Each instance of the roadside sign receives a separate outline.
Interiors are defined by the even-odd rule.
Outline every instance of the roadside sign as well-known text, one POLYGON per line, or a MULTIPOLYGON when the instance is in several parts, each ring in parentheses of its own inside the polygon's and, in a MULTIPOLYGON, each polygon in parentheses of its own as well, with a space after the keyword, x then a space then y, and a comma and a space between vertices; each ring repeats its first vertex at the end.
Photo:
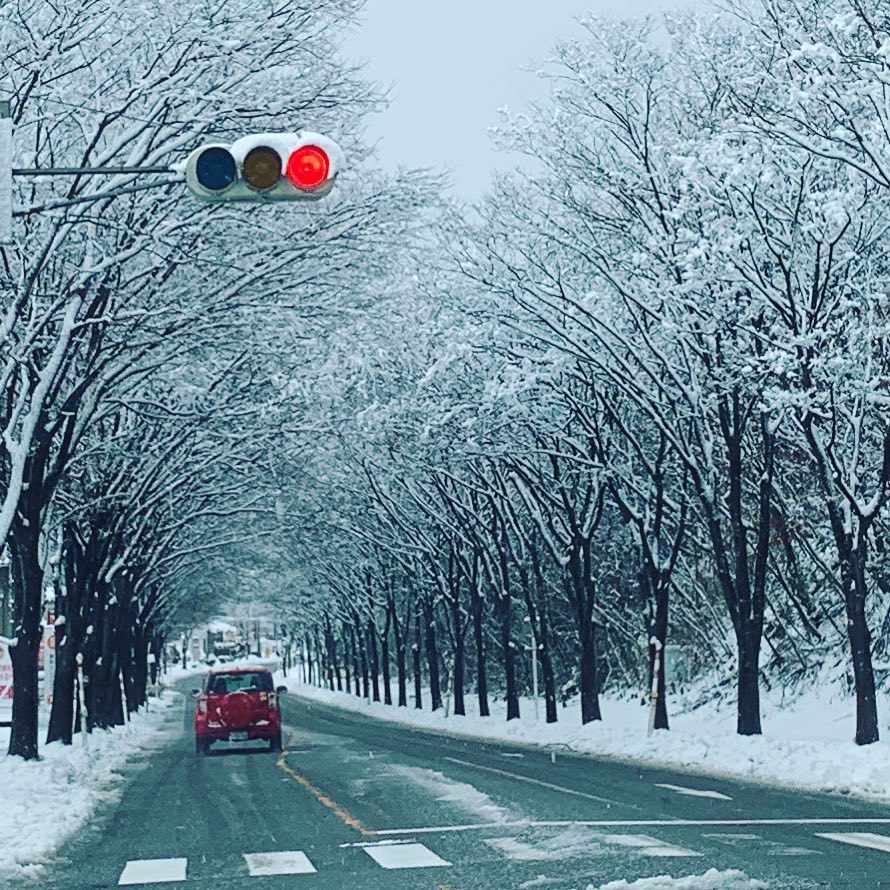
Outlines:
POLYGON ((42 701, 45 706, 51 707, 53 698, 56 655, 55 636, 55 629, 53 623, 47 623, 44 627, 42 646, 44 655, 42 701))
POLYGON ((13 675, 11 654, 9 646, 11 642, 8 638, 0 637, 0 712, 11 710, 13 697, 13 675))

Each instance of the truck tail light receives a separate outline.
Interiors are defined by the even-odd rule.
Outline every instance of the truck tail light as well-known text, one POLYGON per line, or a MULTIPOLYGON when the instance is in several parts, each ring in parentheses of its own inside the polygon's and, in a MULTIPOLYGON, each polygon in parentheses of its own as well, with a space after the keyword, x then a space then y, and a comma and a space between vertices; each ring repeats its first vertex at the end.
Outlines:
POLYGON ((268 696, 269 708, 273 710, 277 710, 278 706, 278 696, 274 693, 269 693, 268 696))
POLYGON ((203 695, 197 698, 197 709, 199 713, 206 714, 208 710, 207 703, 207 697, 203 695))

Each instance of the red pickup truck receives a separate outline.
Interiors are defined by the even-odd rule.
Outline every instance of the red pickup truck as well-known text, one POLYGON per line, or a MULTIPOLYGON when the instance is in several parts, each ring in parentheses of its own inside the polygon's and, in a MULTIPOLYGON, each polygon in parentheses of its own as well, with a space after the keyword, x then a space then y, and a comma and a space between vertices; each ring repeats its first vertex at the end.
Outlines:
POLYGON ((195 725, 196 751, 198 755, 205 755, 214 741, 231 741, 268 740, 270 751, 282 751, 280 696, 286 689, 282 686, 275 690, 271 673, 267 669, 259 667, 228 667, 210 671, 204 678, 201 689, 194 691, 196 698, 195 725))

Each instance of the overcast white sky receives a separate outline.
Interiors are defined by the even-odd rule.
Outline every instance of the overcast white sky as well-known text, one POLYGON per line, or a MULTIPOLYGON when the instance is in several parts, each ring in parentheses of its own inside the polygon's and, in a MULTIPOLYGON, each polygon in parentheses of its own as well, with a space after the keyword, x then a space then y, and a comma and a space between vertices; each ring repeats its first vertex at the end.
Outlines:
POLYGON ((392 87, 392 106, 372 123, 368 135, 379 144, 379 156, 385 166, 428 166, 450 169, 456 193, 471 200, 482 196, 495 165, 506 166, 504 156, 498 156, 487 135, 487 128, 497 122, 497 108, 505 105, 517 109, 542 90, 535 76, 520 69, 527 61, 543 59, 556 39, 578 33, 574 20, 590 11, 620 16, 643 15, 667 8, 690 5, 690 0, 471 0, 368 0, 361 29, 348 42, 347 51, 353 58, 368 60, 370 77, 392 87))

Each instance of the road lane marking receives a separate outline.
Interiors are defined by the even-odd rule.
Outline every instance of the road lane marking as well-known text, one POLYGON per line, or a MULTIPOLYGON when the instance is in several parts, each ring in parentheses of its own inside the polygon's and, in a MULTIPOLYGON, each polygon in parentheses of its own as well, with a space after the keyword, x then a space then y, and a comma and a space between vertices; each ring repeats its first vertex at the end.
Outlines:
POLYGON ((565 820, 521 821, 501 823, 477 823, 458 825, 419 827, 377 830, 374 834, 382 837, 387 836, 447 833, 499 829, 551 827, 711 827, 734 826, 861 825, 890 825, 890 818, 789 818, 785 819, 722 819, 700 820, 666 819, 638 820, 565 820))
POLYGON ((278 851, 280 852, 242 854, 247 864, 250 876, 261 876, 307 874, 316 873, 316 869, 305 854, 300 851, 278 851))
POLYGON ((820 851, 794 846, 790 846, 780 842, 768 840, 757 834, 731 833, 724 832, 716 833, 710 833, 704 832, 701 837, 711 840, 715 840, 722 844, 736 848, 741 847, 750 848, 753 843, 757 844, 758 849, 765 850, 767 856, 809 856, 822 855, 820 851))
POLYGON ((362 849, 383 868, 388 870, 448 866, 452 864, 435 854, 424 845, 419 843, 410 843, 406 844, 378 845, 367 845, 362 849))
POLYGON ((118 886, 125 885, 145 884, 186 881, 187 858, 173 858, 171 859, 148 859, 127 861, 118 881, 118 886))
POLYGON ((635 805, 601 797, 519 774, 496 768, 490 767, 451 757, 446 756, 444 760, 460 765, 506 777, 570 795, 580 797, 609 805, 623 806, 633 809, 639 809, 635 805))
POLYGON ((646 835, 622 834, 603 835, 599 840, 611 845, 624 846, 633 848, 641 855, 652 857, 698 857, 704 855, 698 852, 674 845, 646 835))
POLYGON ((842 843, 857 846, 879 850, 885 852, 890 852, 890 836, 864 832, 844 832, 840 833, 815 833, 820 837, 842 843))
POLYGON ((367 828, 361 821, 352 815, 323 792, 317 788, 306 778, 291 768, 286 760, 286 751, 278 759, 277 764, 286 774, 305 788, 322 804, 332 811, 346 825, 364 836, 372 837, 378 833, 367 828))
POLYGON ((683 795, 697 797, 730 801, 734 798, 716 791, 695 789, 666 783, 655 783, 655 786, 665 789, 670 790, 683 795))

